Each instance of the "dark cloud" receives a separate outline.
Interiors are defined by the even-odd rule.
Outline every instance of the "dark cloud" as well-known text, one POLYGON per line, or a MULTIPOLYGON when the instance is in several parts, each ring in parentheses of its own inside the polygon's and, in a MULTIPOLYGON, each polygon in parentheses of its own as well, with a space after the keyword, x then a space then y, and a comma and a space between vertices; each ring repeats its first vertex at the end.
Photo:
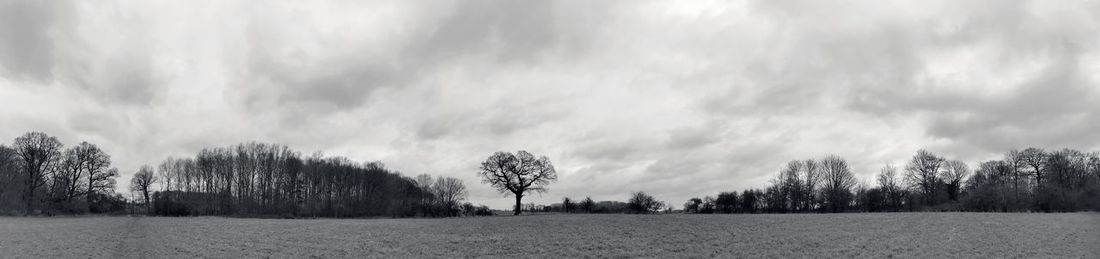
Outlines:
POLYGON ((692 149, 721 141, 717 131, 720 129, 712 128, 686 128, 671 131, 667 144, 668 148, 675 149, 692 149))

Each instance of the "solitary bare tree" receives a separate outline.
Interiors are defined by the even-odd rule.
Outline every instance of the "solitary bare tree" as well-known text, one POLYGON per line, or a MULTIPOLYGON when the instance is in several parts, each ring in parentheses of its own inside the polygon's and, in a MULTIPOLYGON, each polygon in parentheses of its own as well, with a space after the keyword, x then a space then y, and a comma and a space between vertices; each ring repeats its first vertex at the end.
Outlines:
POLYGON ((532 191, 539 192, 546 192, 545 186, 556 179, 556 171, 548 158, 544 156, 537 158, 533 155, 525 151, 519 151, 514 154, 506 152, 496 152, 480 165, 479 175, 483 178, 483 182, 487 183, 502 193, 511 193, 515 198, 514 215, 519 215, 521 211, 521 200, 524 195, 532 191))

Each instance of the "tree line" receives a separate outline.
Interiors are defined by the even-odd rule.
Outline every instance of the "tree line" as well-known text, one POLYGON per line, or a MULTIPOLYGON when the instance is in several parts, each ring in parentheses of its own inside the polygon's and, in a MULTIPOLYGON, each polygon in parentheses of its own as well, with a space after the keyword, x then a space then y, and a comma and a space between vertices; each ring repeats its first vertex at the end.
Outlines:
MULTIPOLYGON (((125 197, 114 191, 119 170, 111 166, 111 156, 97 146, 86 141, 66 149, 58 139, 41 132, 30 132, 16 138, 11 146, 0 145, 0 214, 118 213, 129 207, 132 213, 172 216, 197 215, 229 215, 299 217, 405 217, 416 216, 439 217, 467 215, 492 215, 490 208, 465 202, 468 190, 460 179, 423 174, 408 178, 378 162, 356 162, 347 158, 316 153, 306 156, 283 145, 250 142, 226 147, 204 148, 192 157, 166 159, 156 166, 141 166, 130 180, 131 207, 125 197)), ((688 213, 756 213, 934 211, 1033 211, 1056 212, 1100 210, 1100 153, 1065 149, 1053 151, 1031 148, 1006 152, 1003 159, 980 162, 973 171, 967 163, 919 150, 900 168, 886 164, 869 184, 858 180, 845 159, 836 155, 787 162, 765 188, 725 192, 686 201, 681 210, 688 213)), ((522 204, 522 198, 533 192, 546 192, 546 186, 558 178, 549 158, 519 151, 493 153, 479 166, 478 175, 493 188, 515 198, 514 215, 524 211, 549 211, 595 213, 648 213, 673 211, 673 206, 644 192, 633 193, 626 202, 563 199, 562 203, 545 206, 522 204)))
POLYGON ((126 213, 172 216, 201 215, 226 215, 292 217, 359 217, 382 216, 398 217, 419 216, 438 217, 468 215, 492 215, 490 208, 465 202, 467 191, 465 184, 457 178, 445 177, 434 178, 426 173, 411 179, 387 168, 380 162, 358 163, 344 157, 325 157, 320 152, 306 157, 282 145, 259 143, 247 143, 226 147, 201 149, 194 157, 166 159, 156 166, 142 165, 130 179, 130 200, 115 191, 118 169, 111 167, 111 156, 94 144, 84 142, 66 149, 57 138, 41 132, 30 132, 16 138, 11 146, 0 145, 0 214, 33 214, 126 213))
POLYGON ((925 150, 919 150, 901 169, 889 164, 882 167, 871 184, 858 181, 845 159, 832 155, 820 159, 794 160, 787 163, 764 189, 725 192, 702 198, 691 198, 683 206, 683 211, 689 213, 761 213, 947 211, 1012 212, 1032 211, 1047 212, 1067 212, 1089 210, 1100 210, 1100 153, 1087 153, 1069 149, 1047 151, 1037 148, 1008 151, 1001 160, 992 160, 979 163, 976 170, 971 170, 967 163, 939 156, 925 150))
POLYGON ((433 178, 426 174, 411 178, 389 169, 379 162, 359 163, 344 157, 326 157, 319 153, 305 156, 282 145, 251 142, 228 147, 202 149, 192 158, 168 158, 155 168, 148 166, 142 168, 135 176, 131 186, 149 206, 150 213, 157 215, 228 215, 302 217, 362 217, 385 216, 389 217, 477 215, 478 211, 488 209, 463 203, 467 195, 466 187, 460 179, 446 177, 433 178), (151 191, 155 183, 162 187, 160 191, 151 191))
POLYGON ((120 212, 125 209, 126 200, 114 191, 118 170, 111 166, 111 156, 94 144, 83 142, 71 147, 67 148, 56 138, 41 132, 29 132, 14 139, 12 146, 0 145, 0 214, 103 213, 120 212))

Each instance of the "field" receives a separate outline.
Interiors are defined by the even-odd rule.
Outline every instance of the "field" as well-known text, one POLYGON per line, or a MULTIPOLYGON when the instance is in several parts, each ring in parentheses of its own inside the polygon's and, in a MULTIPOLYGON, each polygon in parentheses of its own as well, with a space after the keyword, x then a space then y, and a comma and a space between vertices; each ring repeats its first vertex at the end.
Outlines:
POLYGON ((255 257, 644 257, 876 257, 894 256, 915 257, 1078 257, 1097 258, 1100 254, 1100 213, 1042 214, 930 213, 895 213, 889 214, 718 215, 547 215, 433 219, 250 219, 207 217, 179 218, 145 217, 83 217, 27 218, 0 217, 0 257, 68 258, 255 257))

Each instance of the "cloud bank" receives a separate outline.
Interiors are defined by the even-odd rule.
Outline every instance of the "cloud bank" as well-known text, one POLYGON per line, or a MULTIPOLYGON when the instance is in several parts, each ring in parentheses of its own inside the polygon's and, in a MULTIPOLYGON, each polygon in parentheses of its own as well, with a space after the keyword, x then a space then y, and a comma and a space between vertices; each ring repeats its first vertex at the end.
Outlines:
POLYGON ((425 173, 463 178, 471 190, 471 201, 505 209, 511 201, 477 180, 476 166, 494 151, 525 150, 552 158, 561 176, 546 194, 532 196, 531 201, 550 203, 565 197, 624 200, 631 191, 644 190, 676 205, 693 196, 761 186, 787 161, 836 154, 847 158, 865 182, 885 163, 901 164, 919 148, 972 163, 999 157, 1007 149, 1027 147, 1100 149, 1100 28, 1100 1, 1049 2, 1041 1, 697 1, 482 1, 356 1, 323 3, 222 1, 181 3, 155 2, 106 4, 0 1, 0 142, 7 143, 26 131, 44 131, 71 145, 87 139, 111 153, 125 180, 142 164, 155 164, 166 158, 192 155, 203 147, 222 146, 253 140, 281 143, 307 153, 318 150, 362 161, 380 160, 407 175, 425 173))

